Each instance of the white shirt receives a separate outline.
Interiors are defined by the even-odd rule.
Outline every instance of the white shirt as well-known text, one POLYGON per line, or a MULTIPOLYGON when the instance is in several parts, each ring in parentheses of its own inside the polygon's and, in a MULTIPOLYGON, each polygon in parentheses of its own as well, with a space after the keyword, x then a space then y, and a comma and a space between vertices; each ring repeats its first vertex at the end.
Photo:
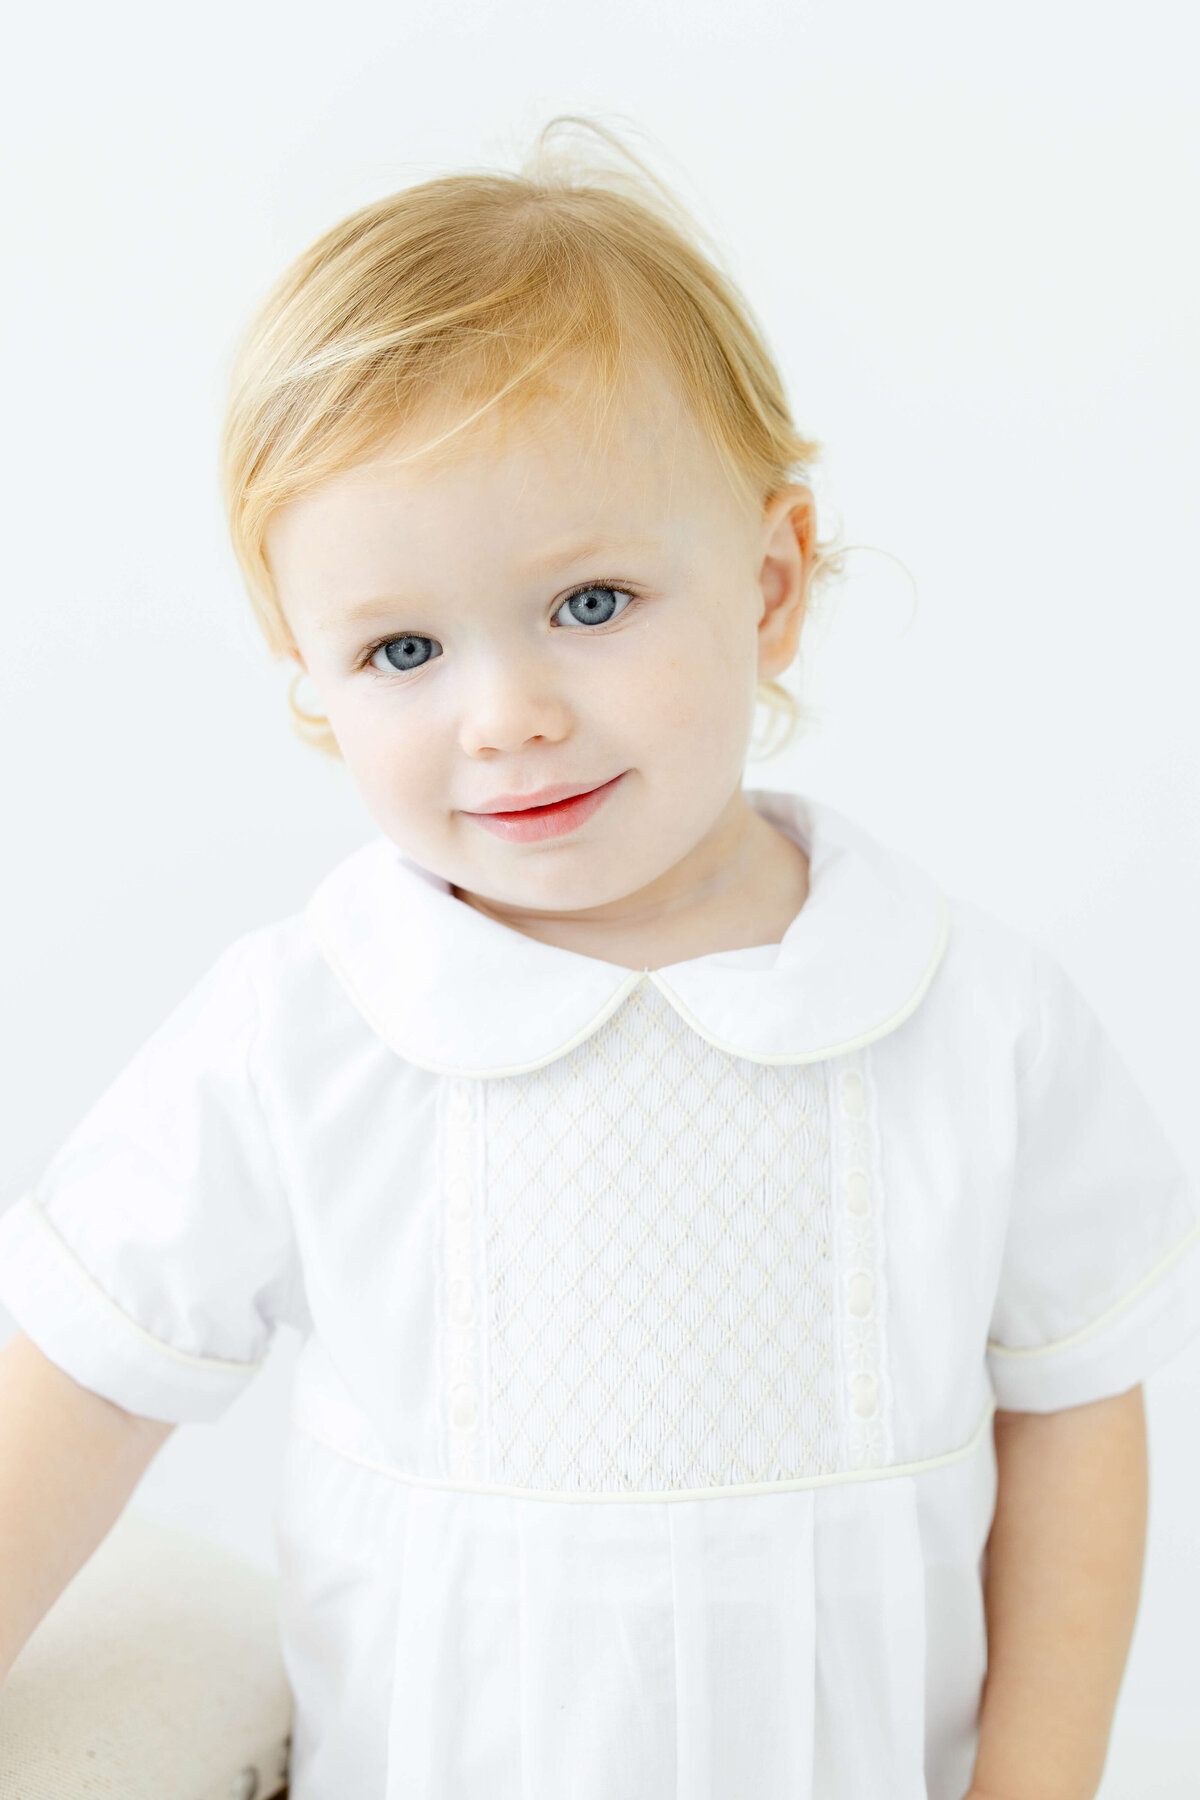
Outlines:
POLYGON ((277 1524, 282 1645, 295 1699, 291 1800, 882 1800, 959 1800, 969 1783, 986 1653, 980 1562, 995 1502, 992 1407, 1048 1411, 1128 1390, 1200 1330, 1200 1218, 1186 1175, 1110 1040, 1054 958, 822 803, 795 794, 749 789, 749 802, 808 851, 811 892, 781 942, 636 971, 529 939, 470 907, 381 837, 335 868, 301 914, 239 938, 135 1056, 0 1225, 0 1298, 26 1333, 76 1380, 134 1412, 169 1421, 216 1419, 250 1381, 280 1323, 303 1334, 277 1524))

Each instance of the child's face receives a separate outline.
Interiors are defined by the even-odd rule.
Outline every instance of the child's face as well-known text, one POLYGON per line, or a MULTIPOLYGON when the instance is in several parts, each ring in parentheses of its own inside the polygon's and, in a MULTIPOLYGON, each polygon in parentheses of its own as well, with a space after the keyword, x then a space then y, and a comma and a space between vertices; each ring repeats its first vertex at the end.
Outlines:
MULTIPOLYGON (((267 552, 287 621, 353 778, 381 830, 418 863, 462 890, 516 909, 598 909, 662 882, 737 808, 759 681, 778 674, 795 656, 813 540, 812 494, 792 486, 752 517, 729 488, 715 452, 657 371, 645 364, 645 381, 622 407, 608 443, 593 447, 562 399, 540 400, 524 419, 486 431, 447 460, 399 466, 380 455, 278 510, 268 530, 267 552), (607 791, 581 811, 534 814, 518 829, 477 816, 551 788, 594 790, 607 791)), ((396 439, 392 455, 428 439, 425 428, 396 439)))

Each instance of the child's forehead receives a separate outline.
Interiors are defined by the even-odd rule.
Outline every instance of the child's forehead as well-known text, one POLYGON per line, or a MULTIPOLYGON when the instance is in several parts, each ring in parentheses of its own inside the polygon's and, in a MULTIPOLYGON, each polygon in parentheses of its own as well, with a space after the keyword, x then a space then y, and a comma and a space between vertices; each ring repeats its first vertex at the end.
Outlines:
POLYGON ((465 388, 432 395, 408 416, 403 426, 357 465, 367 472, 410 470, 416 479, 432 481, 471 462, 485 473, 509 460, 541 457, 565 476, 577 471, 579 481, 602 482, 618 491, 649 482, 672 484, 677 475, 726 479, 718 454, 674 383, 656 362, 644 358, 611 383, 604 383, 586 363, 563 364, 494 403, 465 388))
POLYGON ((465 415, 450 402, 429 406, 376 451, 275 514, 267 535, 273 573, 291 608, 333 616, 369 595, 392 594, 401 569, 407 592, 431 593, 448 583, 467 593, 494 582, 501 566, 518 581, 556 579, 592 558, 629 559, 635 568, 684 567, 703 550, 708 560, 739 552, 749 516, 730 486, 720 459, 666 382, 651 375, 618 395, 607 415, 563 382, 502 417, 496 408, 461 432, 455 429, 465 415))
POLYGON ((752 517, 743 497, 734 492, 720 457, 663 373, 649 365, 599 405, 586 373, 559 372, 511 407, 493 407, 472 420, 461 395, 436 395, 375 450, 277 512, 266 532, 273 577, 292 606, 340 607, 365 595, 393 591, 397 569, 423 593, 450 579, 467 590, 493 579, 501 564, 519 579, 550 579, 592 557, 669 559, 673 567, 695 559, 701 545, 708 559, 738 554, 752 517))

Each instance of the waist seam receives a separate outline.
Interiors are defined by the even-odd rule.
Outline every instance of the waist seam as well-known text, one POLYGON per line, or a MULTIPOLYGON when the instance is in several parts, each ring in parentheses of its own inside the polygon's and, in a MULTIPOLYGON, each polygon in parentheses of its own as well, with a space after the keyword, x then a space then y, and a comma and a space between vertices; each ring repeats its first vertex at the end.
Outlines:
POLYGON ((990 1397, 978 1422, 967 1442, 947 1452, 922 1460, 762 1483, 730 1484, 688 1489, 604 1491, 545 1490, 502 1484, 474 1482, 416 1475, 342 1446, 293 1413, 291 1424, 338 1456, 403 1484, 427 1489, 494 1495, 527 1500, 575 1503, 650 1503, 728 1498, 795 1491, 854 1482, 896 1479, 930 1472, 966 1459, 979 1447, 996 1409, 994 1397, 990 1397))

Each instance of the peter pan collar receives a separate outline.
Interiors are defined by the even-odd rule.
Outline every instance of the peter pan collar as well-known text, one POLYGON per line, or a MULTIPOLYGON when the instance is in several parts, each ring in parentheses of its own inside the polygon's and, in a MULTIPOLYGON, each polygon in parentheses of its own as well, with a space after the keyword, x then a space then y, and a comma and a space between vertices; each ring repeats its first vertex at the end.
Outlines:
POLYGON ((689 1025, 719 1049, 761 1063, 802 1063, 830 1057, 880 1038, 900 1024, 919 1004, 947 947, 950 912, 945 896, 924 870, 825 803, 791 792, 747 788, 747 802, 804 848, 810 862, 808 898, 779 943, 711 953, 651 970, 635 970, 532 939, 457 899, 446 881, 417 865, 386 837, 375 838, 334 868, 315 891, 303 914, 320 950, 345 992, 375 1032, 404 1059, 432 1071, 466 1077, 502 1076, 538 1068, 560 1057, 595 1032, 641 982, 653 982, 689 1025))

